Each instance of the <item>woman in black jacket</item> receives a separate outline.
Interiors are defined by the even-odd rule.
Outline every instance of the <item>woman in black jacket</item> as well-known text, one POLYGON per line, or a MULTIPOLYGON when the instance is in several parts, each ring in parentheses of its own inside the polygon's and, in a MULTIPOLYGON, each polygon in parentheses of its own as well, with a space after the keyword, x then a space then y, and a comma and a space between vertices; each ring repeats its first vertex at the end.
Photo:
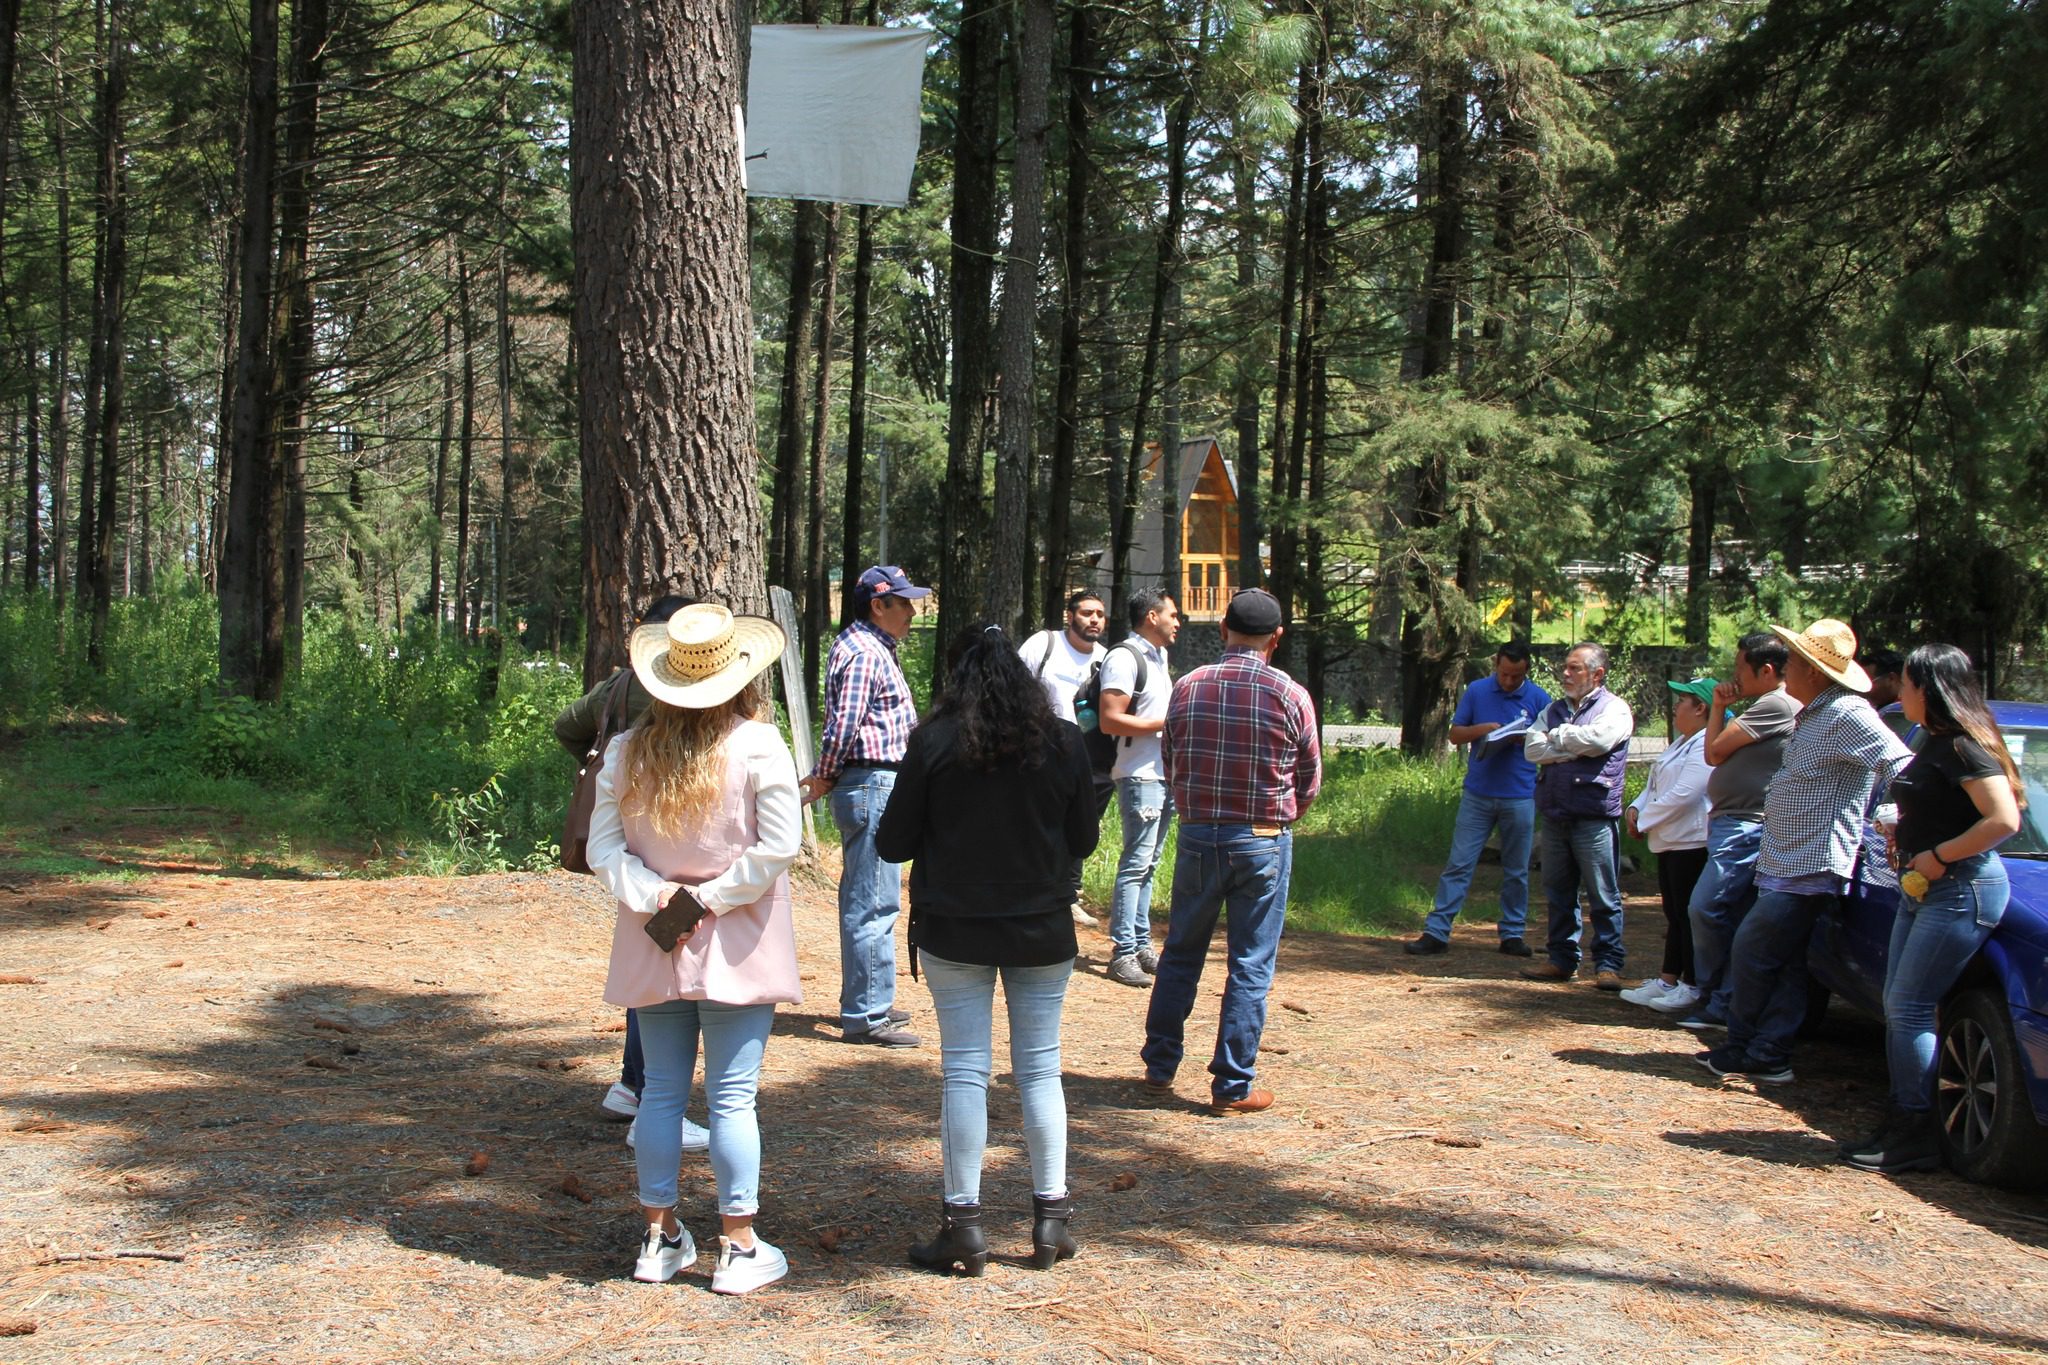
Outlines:
POLYGON ((1058 1036, 1063 1002, 1077 947, 1070 910, 1072 861, 1091 852, 1098 838, 1091 771, 1078 728, 1054 716, 1044 693, 1000 627, 985 624, 963 631, 948 647, 950 682, 932 714, 914 731, 876 837, 877 853, 890 862, 910 862, 912 973, 921 961, 942 1033, 944 1196, 940 1229, 931 1241, 910 1247, 911 1260, 929 1268, 981 1275, 988 1255, 980 1211, 980 1176, 986 1137, 994 987, 1000 975, 1008 1014, 1012 1071, 1019 1093, 1034 1185, 1033 1261, 1041 1270, 1073 1255, 1065 1170, 1066 1120, 1058 1036))

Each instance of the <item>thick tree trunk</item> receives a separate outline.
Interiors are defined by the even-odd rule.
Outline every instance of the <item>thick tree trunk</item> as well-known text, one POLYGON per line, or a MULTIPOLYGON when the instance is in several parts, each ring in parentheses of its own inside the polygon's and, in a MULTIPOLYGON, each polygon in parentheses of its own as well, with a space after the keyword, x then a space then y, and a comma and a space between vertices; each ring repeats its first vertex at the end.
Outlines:
MULTIPOLYGON (((497 628, 499 653, 504 652, 518 619, 508 611, 509 566, 512 538, 514 458, 512 386, 514 370, 513 340, 509 293, 509 265, 505 245, 499 244, 496 275, 497 343, 497 381, 500 431, 499 504, 496 526, 493 583, 493 621, 497 628)), ((502 179, 499 204, 503 210, 502 179)))
POLYGON ((101 408, 98 419, 99 471, 88 660, 95 669, 104 670, 114 573, 115 518, 119 505, 120 464, 125 372, 124 310, 127 263, 127 202, 123 125, 128 66, 127 41, 123 28, 125 0, 107 0, 107 66, 103 77, 99 134, 102 244, 97 332, 101 351, 101 408))
POLYGON ((816 328, 816 367, 812 396, 802 582, 803 656, 807 697, 815 713, 819 700, 820 649, 827 616, 825 569, 825 470, 830 421, 830 374, 836 304, 841 211, 836 203, 828 209, 823 252, 823 276, 816 328))
POLYGON ((229 499, 220 565, 221 669, 223 683, 231 692, 257 697, 262 668, 265 543, 269 537, 267 492, 274 455, 268 440, 269 358, 265 347, 272 287, 273 174, 277 111, 277 0, 250 0, 250 80, 241 174, 242 217, 239 280, 240 301, 231 439, 229 499))
POLYGON ((863 569, 861 532, 865 500, 865 446, 867 439, 867 389, 869 368, 870 297, 872 288, 874 244, 873 208, 863 205, 857 209, 846 457, 844 480, 841 543, 841 597, 838 616, 842 627, 852 619, 852 591, 863 569))
POLYGON ((575 251, 574 326, 581 393, 580 428, 586 546, 586 679, 591 683, 622 660, 632 607, 666 592, 684 592, 758 612, 767 605, 752 437, 751 346, 744 202, 732 111, 741 101, 744 27, 726 0, 682 0, 656 7, 633 0, 581 0, 576 4, 572 176, 575 251))
MULTIPOLYGON (((1466 232, 1464 223, 1468 153, 1467 78, 1460 72, 1448 78, 1439 76, 1425 88, 1424 104, 1434 123, 1435 163, 1430 207, 1431 249, 1423 295, 1420 380, 1424 382, 1450 373, 1457 362, 1456 329, 1465 283, 1466 232)), ((1435 754, 1443 748, 1448 714, 1444 701, 1455 678, 1460 657, 1456 640, 1446 638, 1440 601, 1444 588, 1423 545, 1418 545, 1409 555, 1410 600, 1404 612, 1401 642, 1402 680, 1402 749, 1413 755, 1435 754)), ((1425 460, 1416 477, 1411 532, 1423 538, 1442 524, 1447 510, 1451 469, 1447 456, 1437 455, 1425 460)))
POLYGON ((1002 44, 1002 10, 995 5, 971 6, 960 22, 957 55, 961 90, 954 127, 953 245, 950 253, 952 370, 950 379, 947 477, 941 508, 939 639, 943 642, 984 612, 974 568, 982 530, 983 457, 987 434, 987 404, 991 363, 990 298, 997 241, 996 160, 1000 98, 998 75, 1002 44))
MULTIPOLYGON (((56 226, 56 333, 52 350, 52 384, 50 430, 51 453, 49 479, 51 490, 50 579, 60 644, 67 590, 68 479, 71 253, 67 120, 59 114, 50 120, 56 226)), ((56 104, 59 111, 68 107, 60 24, 61 8, 52 5, 50 50, 56 104)))
POLYGON ((1011 233, 1004 269, 997 349, 1001 379, 998 398, 994 511, 986 590, 988 619, 1014 631, 1025 621, 1024 590, 1031 560, 1028 529, 1034 423, 1034 354, 1037 326, 1037 277, 1042 248, 1049 87, 1054 19, 1053 0, 1020 0, 1021 26, 1016 50, 1014 157, 1010 189, 1011 233))
POLYGON ((479 626, 478 597, 482 589, 472 563, 471 514, 476 394, 474 319, 471 304, 467 261, 459 249, 456 254, 458 312, 461 335, 461 369, 457 487, 457 522, 455 602, 458 631, 466 639, 474 638, 479 626))
POLYGON ((782 373, 780 383, 768 561, 771 581, 796 593, 802 591, 798 576, 802 495, 801 474, 804 446, 806 380, 815 325, 814 302, 821 206, 807 200, 795 204, 788 306, 785 321, 782 373))
MULTIPOLYGON (((1235 467, 1238 499, 1239 547, 1234 582, 1241 587, 1261 586, 1266 578, 1259 547, 1265 535, 1261 475, 1263 467, 1260 448, 1259 375, 1253 352, 1247 348, 1238 368, 1233 415, 1236 443, 1235 467)), ((1250 151, 1240 150, 1231 156, 1237 225, 1235 252, 1235 285, 1240 299, 1251 301, 1256 292, 1259 225, 1254 159, 1250 151)))
POLYGON ((272 338, 273 367, 271 417, 273 432, 272 517, 282 530, 273 566, 266 564, 266 578, 276 580, 275 604, 267 598, 263 661, 265 694, 281 693, 286 672, 297 664, 302 648, 305 591, 307 424, 314 345, 311 234, 319 106, 330 25, 328 0, 294 0, 281 170, 278 194, 279 237, 272 338))
MULTIPOLYGON (((442 316, 441 382, 442 390, 441 421, 435 448, 431 502, 434 525, 430 554, 430 577, 427 603, 433 631, 437 638, 442 634, 445 615, 443 571, 443 559, 446 537, 446 489, 449 458, 454 440, 456 420, 456 389, 454 365, 454 321, 444 309, 442 316)), ((451 264, 456 260, 452 240, 447 248, 451 264)))
POLYGON ((1295 511, 1289 498, 1291 413, 1296 400, 1296 311, 1299 280, 1305 254, 1304 203, 1308 161, 1308 124, 1311 108, 1318 99, 1312 67, 1304 64, 1298 76, 1296 105, 1299 116, 1290 148, 1289 191, 1282 227, 1282 277, 1280 290, 1270 484, 1270 537, 1272 549, 1269 585, 1281 608, 1283 623, 1292 623, 1298 574, 1295 511))
POLYGON ((1046 523, 1046 557, 1040 620, 1049 625, 1059 622, 1070 585, 1072 506, 1080 441, 1080 392, 1082 364, 1082 318, 1086 294, 1088 219, 1092 165, 1090 143, 1094 99, 1092 7, 1085 3, 1074 5, 1070 18, 1065 121, 1067 167, 1062 252, 1062 287, 1053 451, 1050 465, 1046 523))

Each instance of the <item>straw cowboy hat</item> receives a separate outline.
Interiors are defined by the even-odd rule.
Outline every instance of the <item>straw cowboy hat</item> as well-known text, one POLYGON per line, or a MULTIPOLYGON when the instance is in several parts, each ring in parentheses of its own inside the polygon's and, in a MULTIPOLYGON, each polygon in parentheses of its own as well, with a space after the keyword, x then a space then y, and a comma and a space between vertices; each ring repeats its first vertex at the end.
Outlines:
POLYGON ((1857 640, 1852 628, 1839 620, 1823 619, 1814 622, 1801 633, 1796 634, 1781 626, 1771 625, 1770 629, 1794 651, 1835 682, 1856 692, 1865 693, 1871 689, 1871 679, 1855 658, 1857 640))
POLYGON ((654 698, 682 708, 705 709, 726 702, 779 658, 786 644, 784 631, 772 620, 754 616, 736 616, 723 605, 699 604, 682 608, 667 620, 636 628, 629 642, 630 665, 640 682, 654 698))

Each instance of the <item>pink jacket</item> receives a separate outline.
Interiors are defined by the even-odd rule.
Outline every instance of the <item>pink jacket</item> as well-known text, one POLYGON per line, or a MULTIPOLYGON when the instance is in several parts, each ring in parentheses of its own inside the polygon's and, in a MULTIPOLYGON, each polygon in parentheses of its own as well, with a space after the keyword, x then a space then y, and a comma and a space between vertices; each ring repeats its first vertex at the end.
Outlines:
MULTIPOLYGON (((665 954, 643 930, 649 915, 619 902, 604 997, 609 1004, 637 1008, 677 999, 706 1000, 730 1005, 801 1002, 788 877, 784 870, 757 901, 706 916, 693 933, 665 954)), ((627 853, 663 879, 692 887, 719 877, 759 841, 750 763, 769 740, 781 751, 775 766, 790 765, 785 744, 773 727, 751 722, 734 727, 724 742, 725 786, 711 818, 681 839, 660 836, 638 812, 622 812, 627 853)), ((606 784, 600 783, 600 802, 608 799, 606 784)))

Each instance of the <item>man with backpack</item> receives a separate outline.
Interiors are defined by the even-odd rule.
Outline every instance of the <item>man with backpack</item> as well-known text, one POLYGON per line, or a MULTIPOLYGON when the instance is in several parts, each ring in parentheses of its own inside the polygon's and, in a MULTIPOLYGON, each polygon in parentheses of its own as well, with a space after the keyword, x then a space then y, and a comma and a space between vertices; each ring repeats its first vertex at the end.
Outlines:
POLYGON ((1109 979, 1135 987, 1149 987, 1158 962, 1149 937, 1152 884, 1172 810, 1161 757, 1161 737, 1172 689, 1166 653, 1177 637, 1180 621, 1174 597, 1162 589, 1144 587, 1131 596, 1127 613, 1133 634, 1110 649, 1100 668, 1098 724, 1101 734, 1116 741, 1112 770, 1121 816, 1123 844, 1113 889, 1110 916, 1112 955, 1108 970, 1109 979))
MULTIPOLYGON (((1101 639, 1106 630, 1107 612, 1103 598, 1091 589, 1076 590, 1066 601, 1064 629, 1044 629, 1025 640, 1019 650, 1020 657, 1045 690, 1055 715, 1077 724, 1076 699, 1083 690, 1098 682, 1097 674, 1105 652, 1101 639)), ((1086 859, 1076 859, 1071 870, 1071 914, 1077 926, 1094 927, 1097 921, 1083 908, 1078 894, 1086 859)), ((1098 824, 1115 792, 1107 762, 1094 771, 1095 816, 1098 824)))

